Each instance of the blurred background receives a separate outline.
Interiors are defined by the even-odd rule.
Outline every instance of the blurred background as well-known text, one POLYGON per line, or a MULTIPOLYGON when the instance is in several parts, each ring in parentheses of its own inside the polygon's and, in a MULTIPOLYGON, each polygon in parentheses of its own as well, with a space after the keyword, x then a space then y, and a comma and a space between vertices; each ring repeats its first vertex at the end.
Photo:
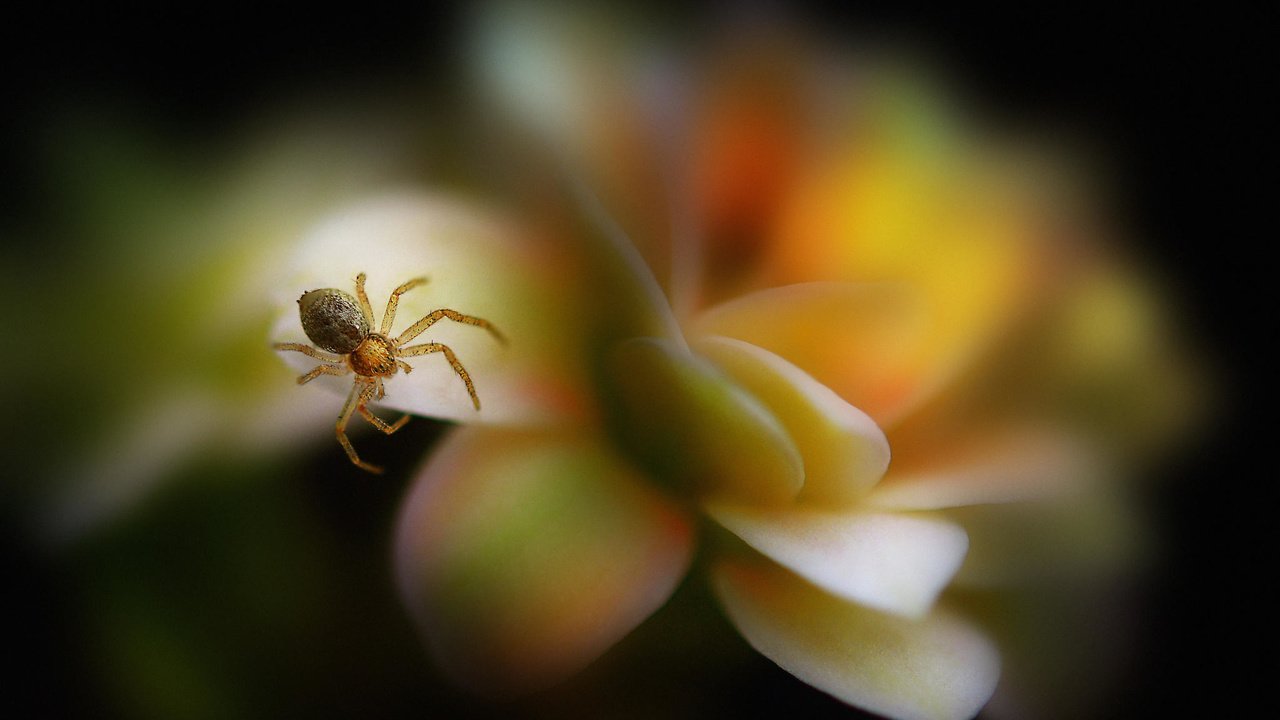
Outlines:
MULTIPOLYGON (((4 331, 0 565, 5 573, 6 700, 47 717, 193 718, 270 717, 703 716, 764 711, 839 717, 859 715, 756 656, 712 607, 695 572, 669 605, 571 685, 528 699, 495 705, 463 694, 436 675, 396 597, 388 559, 392 523, 408 479, 442 424, 417 419, 393 439, 361 435, 360 450, 388 466, 385 477, 356 477, 327 429, 334 398, 294 392, 290 371, 262 362, 250 329, 269 315, 243 302, 270 279, 270 243, 301 233, 327 207, 375 188, 445 181, 464 190, 481 185, 455 136, 456 105, 468 92, 458 43, 468 19, 462 10, 362 8, 285 13, 190 7, 29 11, 0 28, 4 59, 0 170, 0 326, 4 331), (314 423, 296 420, 317 407, 314 423)), ((1243 349, 1276 332, 1258 286, 1243 279, 1260 235, 1247 231, 1260 193, 1248 158, 1260 149, 1247 70, 1263 60, 1245 33, 1257 18, 1216 14, 954 9, 914 12, 884 7, 803 14, 828 34, 864 43, 911 46, 948 68, 966 94, 1003 115, 1088 139, 1112 182, 1108 212, 1167 288, 1182 329, 1204 349, 1225 398, 1209 429, 1156 468, 1162 486, 1149 510, 1167 542, 1143 590, 1144 610, 1133 619, 1136 652, 1098 717, 1222 715, 1247 707, 1253 677, 1237 639, 1260 631, 1250 599, 1275 541, 1249 542, 1239 511, 1273 494, 1251 455, 1266 425, 1243 349)), ((669 8, 655 15, 676 30, 709 22, 716 12, 669 8)))

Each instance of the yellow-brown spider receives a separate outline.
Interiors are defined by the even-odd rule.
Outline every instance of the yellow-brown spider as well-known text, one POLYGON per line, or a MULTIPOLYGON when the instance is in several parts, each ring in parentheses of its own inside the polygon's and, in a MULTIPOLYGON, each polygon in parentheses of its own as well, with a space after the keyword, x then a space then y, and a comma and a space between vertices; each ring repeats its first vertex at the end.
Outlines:
POLYGON ((414 278, 397 287, 390 295, 378 333, 372 332, 373 314, 365 289, 366 274, 360 273, 356 279, 356 297, 335 288, 308 291, 298 301, 302 327, 307 336, 318 348, 298 343, 276 343, 275 349, 299 352, 325 363, 298 378, 298 384, 304 384, 323 374, 340 376, 355 373, 353 386, 336 424, 336 436, 353 464, 371 473, 382 473, 382 468, 361 461, 346 434, 347 425, 355 411, 384 433, 390 435, 403 426, 411 416, 405 415, 393 424, 386 423, 368 410, 367 403, 385 397, 384 378, 389 378, 401 369, 407 374, 413 370, 402 358, 439 352, 443 354, 465 385, 477 412, 481 406, 472 380, 449 346, 432 342, 404 347, 412 340, 442 318, 484 328, 505 344, 505 339, 487 320, 462 314, 450 309, 437 309, 419 320, 394 339, 389 337, 400 295, 426 282, 426 278, 414 278))

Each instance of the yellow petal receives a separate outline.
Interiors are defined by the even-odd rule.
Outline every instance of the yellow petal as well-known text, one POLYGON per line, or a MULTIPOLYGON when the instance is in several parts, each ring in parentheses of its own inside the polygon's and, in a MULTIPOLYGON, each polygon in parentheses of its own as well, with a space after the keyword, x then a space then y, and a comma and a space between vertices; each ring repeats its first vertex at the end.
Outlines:
POLYGON ((941 517, 870 512, 838 513, 800 509, 766 510, 740 506, 709 506, 707 513, 757 550, 834 595, 873 608, 908 617, 920 618, 931 608, 938 595, 959 568, 969 543, 963 529, 941 517))
MULTIPOLYGON (((1045 229, 1039 194, 1044 177, 1027 174, 1037 172, 1009 150, 946 133, 933 138, 891 137, 900 127, 888 127, 889 132, 850 133, 843 147, 830 147, 793 191, 792 203, 778 229, 772 260, 779 282, 807 279, 909 282, 936 299, 946 301, 943 310, 953 340, 984 328, 990 320, 1003 319, 1017 295, 1026 288, 1036 233, 1045 229)), ((920 108, 921 117, 900 116, 897 125, 930 124, 938 108, 920 108)))
POLYGON ((592 439, 567 433, 523 432, 473 426, 456 431, 439 448, 415 481, 397 525, 396 564, 402 595, 436 661, 460 682, 490 694, 524 690, 550 683, 581 669, 663 604, 685 572, 691 553, 692 527, 683 514, 648 488, 633 469, 592 439))
POLYGON ((881 478, 889 464, 890 449, 884 435, 870 418, 798 368, 777 355, 745 342, 723 337, 707 337, 695 343, 695 350, 714 362, 734 380, 766 405, 783 424, 801 454, 804 464, 804 486, 797 500, 817 504, 847 504, 859 498, 881 478))
MULTIPOLYGON (((1047 217, 1038 194, 1045 180, 998 149, 947 134, 897 137, 897 126, 884 133, 874 128, 853 136, 843 147, 831 147, 792 189, 792 199, 777 226, 766 262, 770 284, 824 281, 903 283, 919 294, 928 312, 928 333, 908 358, 916 373, 952 372, 966 363, 1021 312, 1028 297, 1038 289, 1038 273, 1043 272, 1043 238, 1053 234, 1053 218, 1047 217)), ((893 122, 905 126, 933 124, 937 108, 920 107, 920 117, 898 116, 893 122)), ((889 419, 856 402, 885 425, 889 419)))
POLYGON ((990 640, 965 621, 939 610, 918 621, 885 614, 834 598, 776 566, 724 564, 715 571, 715 590, 734 624, 753 647, 802 680, 843 701, 875 713, 903 720, 961 720, 973 717, 991 696, 999 675, 999 655, 990 640))
POLYGON ((617 434, 659 477, 673 479, 684 492, 720 501, 777 504, 793 500, 803 484, 803 463, 795 444, 777 418, 759 401, 731 381, 707 361, 683 351, 669 341, 645 338, 622 342, 613 352, 612 369, 617 395, 617 434))
POLYGON ((790 361, 885 427, 924 397, 945 378, 950 367, 930 352, 933 327, 928 307, 919 295, 902 285, 820 282, 792 285, 758 292, 710 309, 693 323, 695 333, 727 336, 759 346, 790 361))

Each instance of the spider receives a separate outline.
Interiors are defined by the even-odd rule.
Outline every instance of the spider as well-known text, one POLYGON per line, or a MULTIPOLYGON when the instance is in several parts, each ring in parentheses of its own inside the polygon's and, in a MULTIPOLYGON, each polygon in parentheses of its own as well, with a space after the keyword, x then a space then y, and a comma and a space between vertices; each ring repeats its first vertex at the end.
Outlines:
POLYGON ((394 339, 389 336, 400 295, 427 282, 425 278, 413 278, 391 292, 378 332, 372 332, 373 313, 365 288, 365 272, 356 277, 356 297, 333 287, 305 292, 298 301, 302 326, 308 338, 321 349, 300 343, 276 343, 275 349, 299 352, 325 363, 298 378, 298 385, 304 384, 321 375, 355 375, 353 387, 336 423, 336 437, 353 464, 371 473, 381 473, 383 469, 360 460, 346 433, 346 427, 355 411, 384 434, 391 435, 410 419, 407 414, 391 425, 376 416, 367 407, 368 402, 385 398, 384 378, 391 378, 399 369, 409 374, 413 368, 401 359, 438 352, 443 354, 465 385, 477 412, 481 406, 472 380, 449 346, 432 342, 404 347, 441 318, 485 328, 500 342, 506 342, 502 334, 487 320, 462 314, 450 309, 437 309, 419 320, 394 339))

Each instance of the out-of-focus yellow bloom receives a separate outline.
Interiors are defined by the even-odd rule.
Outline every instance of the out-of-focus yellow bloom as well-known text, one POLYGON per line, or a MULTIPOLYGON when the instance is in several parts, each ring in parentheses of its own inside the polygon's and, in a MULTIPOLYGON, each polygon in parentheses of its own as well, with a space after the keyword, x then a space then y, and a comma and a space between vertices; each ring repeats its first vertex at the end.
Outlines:
MULTIPOLYGON (((1131 275, 1096 243, 1064 184, 1010 148, 966 130, 914 73, 850 66, 776 33, 744 34, 690 68, 632 55, 603 28, 502 13, 487 24, 481 51, 500 102, 530 125, 571 179, 586 228, 550 211, 522 226, 442 199, 387 199, 344 214, 298 248, 274 340, 298 339, 292 301, 300 291, 367 273, 376 297, 410 276, 429 275, 433 291, 401 303, 402 319, 443 305, 487 317, 512 337, 510 349, 496 353, 442 326, 441 337, 469 364, 485 409, 476 416, 451 374, 424 369, 388 385, 388 407, 474 422, 453 432, 420 471, 403 509, 395 543, 402 594, 437 661, 459 681, 490 693, 539 686, 581 669, 663 604, 689 567, 700 513, 715 591, 732 622, 753 646, 802 680, 851 704, 896 718, 962 718, 974 715, 995 693, 1004 654, 1010 677, 1024 678, 1014 618, 992 609, 1024 589, 1104 577, 1138 542, 1114 482, 1123 462, 1186 414, 1180 365, 1158 330, 1154 306, 1131 275)), ((1013 713, 1037 700, 1014 682, 1000 702, 1013 713)))

